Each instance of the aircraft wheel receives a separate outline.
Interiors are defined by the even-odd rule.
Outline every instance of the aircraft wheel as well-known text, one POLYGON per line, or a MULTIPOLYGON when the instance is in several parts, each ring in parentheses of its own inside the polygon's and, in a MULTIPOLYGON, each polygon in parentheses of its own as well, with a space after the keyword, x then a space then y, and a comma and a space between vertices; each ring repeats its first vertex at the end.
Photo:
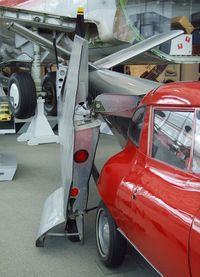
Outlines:
POLYGON ((56 72, 50 72, 46 74, 43 80, 42 89, 46 94, 44 108, 48 116, 49 115, 56 116, 57 114, 57 103, 56 86, 56 72))
MULTIPOLYGON (((67 225, 66 229, 69 234, 72 233, 78 233, 77 224, 76 226, 76 221, 72 219, 68 219, 67 224, 67 225)), ((79 235, 71 235, 67 237, 69 238, 68 239, 73 242, 80 242, 80 238, 79 235)))
POLYGON ((37 101, 36 100, 36 91, 34 82, 30 74, 25 72, 21 73, 16 73, 12 74, 9 80, 8 89, 8 95, 12 97, 13 97, 14 104, 13 109, 14 107, 14 115, 16 118, 23 119, 28 118, 34 115, 37 101))
POLYGON ((99 255, 102 262, 108 267, 114 267, 112 268, 119 266, 123 261, 125 256, 126 250, 126 241, 122 236, 117 230, 116 225, 111 215, 108 210, 103 203, 101 201, 97 211, 96 218, 96 242, 99 255))

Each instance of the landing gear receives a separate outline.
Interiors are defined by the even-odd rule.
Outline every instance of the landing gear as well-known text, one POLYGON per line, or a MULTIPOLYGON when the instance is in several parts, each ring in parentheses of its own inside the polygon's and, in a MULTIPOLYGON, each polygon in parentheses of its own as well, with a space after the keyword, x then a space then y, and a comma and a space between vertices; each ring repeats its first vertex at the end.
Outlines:
POLYGON ((106 207, 103 202, 101 202, 98 208, 96 218, 96 242, 99 255, 102 262, 108 267, 116 267, 120 265, 123 261, 125 256, 126 250, 126 241, 117 230, 116 225, 111 215, 106 207))
POLYGON ((12 74, 9 80, 8 89, 8 95, 12 97, 13 97, 14 105, 14 115, 16 118, 23 119, 28 118, 34 115, 35 114, 36 102, 36 92, 35 85, 32 78, 30 74, 26 72, 21 72, 23 73, 16 73, 12 74))
POLYGON ((44 109, 48 115, 56 116, 57 114, 57 103, 56 86, 56 72, 50 72, 46 74, 43 80, 42 89, 46 94, 45 100, 44 109))

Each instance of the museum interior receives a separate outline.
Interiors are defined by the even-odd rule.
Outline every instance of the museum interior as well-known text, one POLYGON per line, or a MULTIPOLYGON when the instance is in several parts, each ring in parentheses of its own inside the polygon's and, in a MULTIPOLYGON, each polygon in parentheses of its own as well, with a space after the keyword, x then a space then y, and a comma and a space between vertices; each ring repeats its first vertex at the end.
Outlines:
POLYGON ((200 277, 200 0, 194 0, 30 0, 0 0, 0 250, 0 277, 101 277, 105 276, 114 277, 200 277))

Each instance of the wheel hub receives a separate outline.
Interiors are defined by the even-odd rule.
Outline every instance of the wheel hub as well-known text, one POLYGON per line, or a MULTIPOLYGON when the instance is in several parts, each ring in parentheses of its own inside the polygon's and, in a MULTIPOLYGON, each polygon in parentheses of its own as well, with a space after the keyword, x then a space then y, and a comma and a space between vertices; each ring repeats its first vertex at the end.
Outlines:
POLYGON ((16 84, 14 83, 13 83, 10 88, 10 97, 13 97, 14 104, 14 108, 18 108, 17 107, 19 103, 19 90, 16 84))
POLYGON ((109 243, 110 233, 108 221, 107 217, 104 212, 101 212, 101 214, 99 220, 99 241, 102 251, 104 255, 107 255, 109 250, 109 243))

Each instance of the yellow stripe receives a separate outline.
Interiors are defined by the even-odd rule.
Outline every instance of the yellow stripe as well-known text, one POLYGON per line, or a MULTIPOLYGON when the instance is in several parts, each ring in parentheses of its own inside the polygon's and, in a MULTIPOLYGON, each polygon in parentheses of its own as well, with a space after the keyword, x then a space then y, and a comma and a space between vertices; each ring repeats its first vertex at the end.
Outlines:
POLYGON ((82 7, 78 7, 77 12, 78 15, 83 15, 84 13, 84 8, 82 7))

